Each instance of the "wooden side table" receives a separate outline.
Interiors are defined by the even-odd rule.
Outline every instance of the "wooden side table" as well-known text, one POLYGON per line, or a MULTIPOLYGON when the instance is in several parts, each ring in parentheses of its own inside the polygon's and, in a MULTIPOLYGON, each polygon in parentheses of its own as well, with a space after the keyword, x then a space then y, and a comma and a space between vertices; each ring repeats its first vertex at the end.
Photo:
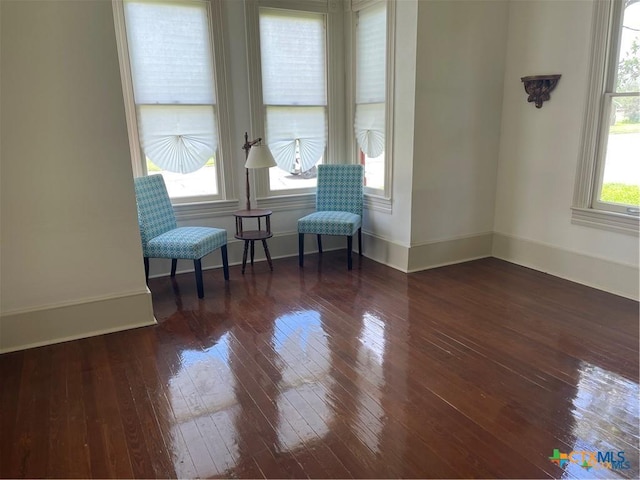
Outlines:
POLYGON ((254 242, 261 239, 264 249, 266 258, 271 271, 273 271, 272 261, 266 240, 272 237, 270 222, 271 210, 259 209, 253 209, 251 210, 242 210, 234 212, 236 219, 236 231, 235 238, 245 241, 244 246, 242 266, 242 274, 244 274, 247 260, 248 249, 250 245, 250 256, 251 266, 254 262, 254 242), (243 219, 252 218, 257 219, 257 230, 245 230, 243 224, 243 219), (262 218, 264 218, 264 230, 262 223, 262 218))

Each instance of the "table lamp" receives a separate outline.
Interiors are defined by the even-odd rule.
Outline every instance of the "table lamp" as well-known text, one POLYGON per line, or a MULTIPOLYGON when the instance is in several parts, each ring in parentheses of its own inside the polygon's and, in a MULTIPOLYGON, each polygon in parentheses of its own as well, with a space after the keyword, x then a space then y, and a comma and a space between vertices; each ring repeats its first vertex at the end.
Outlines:
POLYGON ((252 141, 248 141, 248 133, 245 131, 245 142, 242 148, 245 150, 246 160, 245 164, 246 174, 246 210, 251 210, 249 175, 249 169, 266 168, 272 167, 277 165, 267 145, 261 144, 263 138, 258 138, 252 141))

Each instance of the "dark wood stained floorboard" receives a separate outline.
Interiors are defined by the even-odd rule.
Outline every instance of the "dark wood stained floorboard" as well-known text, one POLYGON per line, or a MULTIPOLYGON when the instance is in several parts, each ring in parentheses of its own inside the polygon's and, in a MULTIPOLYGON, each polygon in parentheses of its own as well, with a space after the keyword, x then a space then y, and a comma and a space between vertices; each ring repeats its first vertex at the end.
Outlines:
POLYGON ((204 272, 205 298, 198 301, 192 273, 149 280, 159 325, 0 355, 0 478, 639 478, 638 303, 496 259, 484 259, 407 275, 364 258, 354 258, 354 269, 347 272, 343 252, 327 252, 321 256, 309 254, 300 270, 296 258, 276 260, 271 273, 265 263, 256 263, 242 275, 239 266, 231 267, 231 281, 225 284, 219 270, 204 272), (584 468, 576 462, 583 452, 624 452, 629 469, 584 468), (555 450, 573 454, 574 461, 561 467, 549 460, 555 450))

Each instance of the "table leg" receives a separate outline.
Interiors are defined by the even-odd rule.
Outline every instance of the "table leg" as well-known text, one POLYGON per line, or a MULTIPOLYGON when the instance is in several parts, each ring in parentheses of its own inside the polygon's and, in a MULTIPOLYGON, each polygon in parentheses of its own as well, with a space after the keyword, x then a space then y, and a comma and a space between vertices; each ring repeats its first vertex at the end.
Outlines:
POLYGON ((265 239, 263 239, 262 242, 267 260, 271 271, 273 271, 273 267, 271 258, 267 243, 265 239))
POLYGON ((255 253, 254 246, 254 241, 252 240, 251 239, 250 257, 252 267, 254 263, 254 251, 255 253))
POLYGON ((245 240, 244 248, 243 252, 242 269, 242 274, 246 273, 245 272, 245 268, 247 259, 247 255, 249 243, 249 240, 245 240))

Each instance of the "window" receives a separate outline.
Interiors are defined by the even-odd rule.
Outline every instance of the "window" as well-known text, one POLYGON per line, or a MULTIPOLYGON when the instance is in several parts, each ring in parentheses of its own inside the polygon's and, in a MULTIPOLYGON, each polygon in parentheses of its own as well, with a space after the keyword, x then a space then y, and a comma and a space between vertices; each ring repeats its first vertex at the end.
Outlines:
POLYGON ((636 0, 613 0, 595 3, 592 61, 586 122, 584 130, 583 149, 579 165, 574 202, 573 223, 595 226, 628 233, 638 233, 638 214, 640 210, 640 163, 637 156, 640 151, 640 3, 636 0))
POLYGON ((258 198, 275 197, 266 202, 270 207, 291 202, 307 202, 312 200, 292 197, 298 194, 313 193, 316 185, 316 168, 318 164, 345 162, 345 140, 344 59, 343 25, 344 11, 339 3, 322 0, 246 0, 245 5, 249 64, 252 136, 264 138, 279 166, 256 173, 256 194, 258 198))
POLYGON ((389 99, 391 90, 389 68, 392 37, 389 16, 391 3, 384 1, 373 2, 369 1, 354 5, 354 70, 354 103, 353 124, 357 162, 365 165, 365 183, 367 192, 388 197, 388 187, 390 183, 390 162, 389 153, 390 127, 387 114, 390 110, 389 99))
POLYGON ((260 8, 259 19, 262 83, 262 95, 265 114, 266 140, 278 165, 269 171, 270 191, 315 186, 315 166, 321 162, 325 154, 327 139, 326 44, 324 15, 310 12, 297 12, 260 8))
POLYGON ((156 1, 134 0, 113 3, 118 37, 123 79, 135 175, 160 174, 164 177, 170 197, 174 203, 186 203, 223 198, 224 189, 222 164, 221 127, 226 121, 220 114, 216 84, 211 6, 209 2, 193 0, 156 1))

